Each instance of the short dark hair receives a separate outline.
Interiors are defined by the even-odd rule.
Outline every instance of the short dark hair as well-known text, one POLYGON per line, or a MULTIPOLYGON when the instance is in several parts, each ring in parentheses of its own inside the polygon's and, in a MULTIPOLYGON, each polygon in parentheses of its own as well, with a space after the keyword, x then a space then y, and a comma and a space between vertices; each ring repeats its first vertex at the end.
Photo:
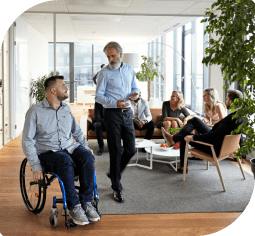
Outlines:
POLYGON ((233 101, 237 98, 239 99, 243 99, 243 95, 241 91, 237 90, 228 90, 228 94, 227 95, 230 100, 233 101))
POLYGON ((102 64, 101 67, 101 69, 106 65, 104 64, 102 64))
POLYGON ((45 80, 44 85, 45 91, 52 87, 56 84, 56 80, 59 79, 64 80, 64 76, 63 76, 55 75, 57 76, 52 76, 45 80))

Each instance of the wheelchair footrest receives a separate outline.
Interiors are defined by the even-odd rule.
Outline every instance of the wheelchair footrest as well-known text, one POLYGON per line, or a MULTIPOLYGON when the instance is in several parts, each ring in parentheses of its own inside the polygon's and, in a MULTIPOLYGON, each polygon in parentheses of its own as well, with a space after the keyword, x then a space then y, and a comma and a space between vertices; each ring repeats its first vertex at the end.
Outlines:
POLYGON ((75 222, 71 219, 68 219, 66 223, 65 224, 66 228, 69 229, 73 227, 77 227, 78 225, 74 223, 75 222))

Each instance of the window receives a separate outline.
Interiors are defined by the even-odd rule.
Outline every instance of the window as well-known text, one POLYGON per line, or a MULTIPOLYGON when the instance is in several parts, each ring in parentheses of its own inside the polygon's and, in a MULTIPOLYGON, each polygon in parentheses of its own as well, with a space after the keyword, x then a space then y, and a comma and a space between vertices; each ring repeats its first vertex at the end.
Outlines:
POLYGON ((202 62, 206 45, 209 39, 209 35, 204 35, 205 23, 200 23, 203 18, 199 18, 194 21, 189 23, 184 26, 177 29, 173 31, 173 74, 173 90, 179 90, 183 92, 186 106, 192 110, 196 112, 203 113, 203 92, 208 86, 208 81, 209 77, 208 68, 202 62))
MULTIPOLYGON (((153 58, 155 60, 153 61, 160 60, 163 62, 164 56, 164 37, 162 36, 152 41, 148 44, 148 56, 153 58), (156 58, 158 57, 159 59, 156 58)), ((159 98, 161 102, 162 100, 163 102, 164 94, 164 80, 162 76, 160 74, 158 77, 154 77, 153 81, 151 81, 151 97, 154 98, 159 98)), ((160 63, 158 70, 164 74, 164 64, 162 63, 160 63)))
MULTIPOLYGON (((107 58, 103 51, 103 45, 82 44, 76 43, 56 43, 56 70, 59 74, 64 76, 64 80, 68 88, 70 102, 74 102, 77 97, 77 87, 81 86, 94 87, 93 77, 101 68, 101 64, 108 64, 107 58)), ((53 63, 54 54, 53 43, 49 43, 49 73, 54 71, 53 63)))

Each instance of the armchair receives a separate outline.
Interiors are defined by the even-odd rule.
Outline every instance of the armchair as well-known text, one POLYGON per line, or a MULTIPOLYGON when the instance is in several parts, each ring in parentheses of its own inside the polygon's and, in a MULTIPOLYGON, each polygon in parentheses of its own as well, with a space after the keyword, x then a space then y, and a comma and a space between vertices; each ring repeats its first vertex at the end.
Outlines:
POLYGON ((194 142, 199 143, 205 145, 210 146, 212 151, 212 155, 203 152, 197 149, 193 148, 189 149, 188 144, 190 143, 186 142, 186 144, 184 160, 183 181, 185 181, 187 162, 188 158, 191 157, 196 157, 207 161, 207 171, 209 168, 209 162, 216 166, 222 185, 224 192, 226 191, 220 169, 219 162, 220 161, 230 157, 236 158, 244 178, 245 180, 245 176, 240 159, 239 159, 233 154, 238 150, 239 146, 239 143, 241 135, 242 134, 238 134, 236 135, 226 135, 223 141, 221 149, 218 158, 216 155, 213 145, 211 144, 198 141, 191 141, 194 142))

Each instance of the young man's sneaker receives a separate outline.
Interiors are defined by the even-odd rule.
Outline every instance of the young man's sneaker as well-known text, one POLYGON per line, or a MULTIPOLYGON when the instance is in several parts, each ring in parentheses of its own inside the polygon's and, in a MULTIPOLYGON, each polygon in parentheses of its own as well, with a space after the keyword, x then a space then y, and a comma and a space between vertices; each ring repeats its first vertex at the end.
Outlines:
POLYGON ((113 196, 116 201, 121 203, 124 202, 124 198, 121 192, 122 191, 114 191, 113 194, 113 196))
POLYGON ((96 210, 92 205, 91 202, 87 202, 87 204, 86 202, 84 206, 83 204, 83 208, 87 217, 89 220, 90 221, 94 222, 95 221, 99 221, 100 219, 100 217, 96 210))
POLYGON ((84 225, 89 224, 89 223, 88 219, 84 211, 81 206, 81 204, 77 204, 72 210, 69 210, 69 214, 73 221, 78 225, 84 225))

